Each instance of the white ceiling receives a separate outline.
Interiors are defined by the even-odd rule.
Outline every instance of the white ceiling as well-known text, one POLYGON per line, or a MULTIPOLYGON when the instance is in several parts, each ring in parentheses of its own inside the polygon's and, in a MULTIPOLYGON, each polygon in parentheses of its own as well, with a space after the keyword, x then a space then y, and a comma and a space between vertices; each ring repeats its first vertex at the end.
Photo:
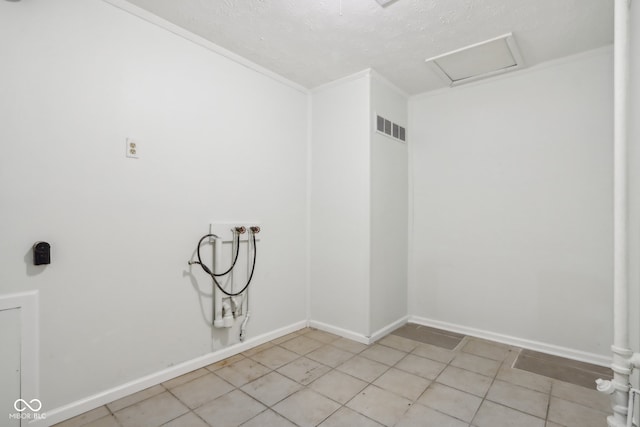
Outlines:
POLYGON ((375 0, 127 0, 138 6, 308 88, 311 88, 372 67, 410 95, 446 86, 425 63, 425 59, 509 32, 513 32, 527 66, 611 44, 613 40, 613 0, 398 0, 383 9, 375 0))

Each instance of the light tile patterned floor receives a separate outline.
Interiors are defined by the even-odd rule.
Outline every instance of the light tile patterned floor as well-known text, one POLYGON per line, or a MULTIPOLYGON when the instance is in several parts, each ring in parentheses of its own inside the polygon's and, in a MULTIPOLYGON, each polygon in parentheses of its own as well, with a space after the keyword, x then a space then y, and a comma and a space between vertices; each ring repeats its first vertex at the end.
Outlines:
POLYGON ((224 427, 229 426, 258 427, 316 426, 327 427, 389 426, 408 427, 604 427, 610 407, 608 399, 594 390, 512 368, 520 349, 492 342, 466 337, 452 350, 423 343, 397 335, 389 335, 373 345, 367 346, 318 330, 304 329, 230 358, 126 397, 57 425, 61 427, 89 426, 94 427, 224 427))

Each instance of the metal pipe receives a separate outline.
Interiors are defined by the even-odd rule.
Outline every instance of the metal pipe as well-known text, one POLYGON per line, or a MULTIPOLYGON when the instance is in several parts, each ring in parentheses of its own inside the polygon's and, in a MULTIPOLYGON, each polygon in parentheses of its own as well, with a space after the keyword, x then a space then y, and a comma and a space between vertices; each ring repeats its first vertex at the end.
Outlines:
MULTIPOLYGON (((214 297, 214 327, 224 327, 223 314, 222 293, 214 283, 213 289, 214 297)), ((213 271, 216 273, 222 272, 222 262, 223 242, 222 238, 216 238, 214 241, 214 258, 213 271)))
MULTIPOLYGON (((245 340, 246 336, 246 327, 248 322, 251 315, 249 302, 249 297, 250 289, 245 290, 244 300, 246 309, 245 316, 241 324, 239 338, 241 342, 245 340)), ((252 268, 250 260, 251 256, 251 243, 253 239, 248 238, 247 243, 247 275, 249 275, 252 268)), ((250 229, 250 234, 255 234, 260 232, 260 227, 256 226, 252 226, 250 229)))
POLYGON ((628 271, 628 185, 627 162, 628 129, 627 120, 629 105, 628 93, 629 83, 629 48, 630 38, 629 25, 631 0, 615 0, 614 68, 614 295, 613 300, 614 322, 614 341, 612 346, 613 356, 612 369, 614 373, 612 382, 598 381, 598 389, 611 395, 613 414, 607 418, 608 427, 626 427, 629 408, 629 377, 631 372, 633 352, 629 348, 629 319, 628 298, 629 294, 628 271))

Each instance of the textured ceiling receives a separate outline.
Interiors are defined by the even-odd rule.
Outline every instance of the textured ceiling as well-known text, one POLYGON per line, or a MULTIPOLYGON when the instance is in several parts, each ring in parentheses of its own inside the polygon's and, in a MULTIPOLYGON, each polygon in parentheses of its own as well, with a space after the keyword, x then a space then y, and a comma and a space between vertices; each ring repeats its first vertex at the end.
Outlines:
POLYGON ((445 86, 423 61, 427 58, 510 32, 514 34, 527 66, 611 44, 613 39, 613 0, 398 0, 383 9, 375 0, 127 0, 138 6, 308 88, 312 88, 367 68, 373 68, 409 94, 424 92, 445 86))

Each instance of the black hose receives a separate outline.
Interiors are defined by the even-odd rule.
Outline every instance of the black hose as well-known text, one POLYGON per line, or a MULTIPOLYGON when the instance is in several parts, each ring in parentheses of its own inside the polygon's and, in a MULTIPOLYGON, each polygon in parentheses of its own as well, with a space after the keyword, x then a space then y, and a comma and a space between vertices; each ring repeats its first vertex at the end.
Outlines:
POLYGON ((213 273, 206 265, 202 263, 200 252, 200 248, 203 241, 207 238, 211 237, 218 238, 215 234, 210 233, 202 237, 199 241, 197 247, 197 254, 198 262, 192 262, 189 264, 199 264, 207 274, 217 277, 224 276, 233 270, 237 261, 240 248, 240 235, 236 232, 236 252, 235 257, 231 265, 228 270, 222 273, 213 273))
POLYGON ((198 261, 194 262, 190 262, 190 264, 199 264, 204 271, 209 275, 210 275, 213 281, 220 291, 226 295, 231 297, 240 295, 247 289, 251 282, 254 273, 257 255, 257 249, 255 237, 255 233, 251 232, 254 252, 251 272, 246 284, 239 292, 231 293, 225 290, 215 278, 221 276, 228 274, 234 267, 236 263, 240 249, 239 233, 237 236, 237 248, 234 261, 231 267, 224 273, 216 274, 211 271, 206 265, 202 263, 200 253, 200 247, 203 240, 209 237, 219 238, 216 235, 208 234, 202 237, 198 243, 197 250, 197 255, 198 261))

